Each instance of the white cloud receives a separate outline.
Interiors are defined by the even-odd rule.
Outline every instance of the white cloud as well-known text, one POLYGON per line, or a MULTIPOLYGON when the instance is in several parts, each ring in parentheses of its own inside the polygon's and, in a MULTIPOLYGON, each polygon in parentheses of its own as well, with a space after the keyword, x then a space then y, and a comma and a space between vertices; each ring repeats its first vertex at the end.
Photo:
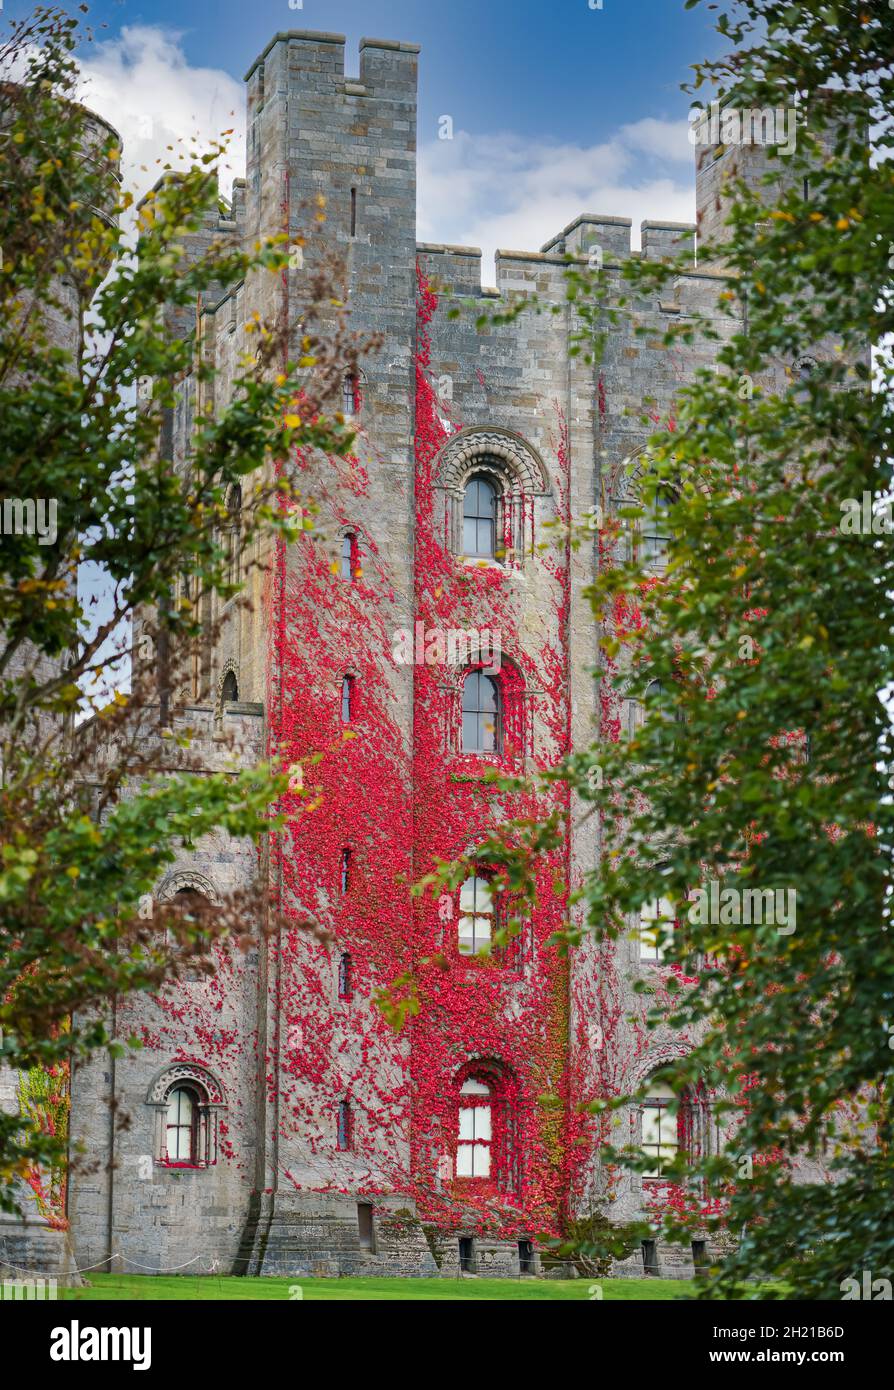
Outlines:
POLYGON ((99 42, 81 62, 81 101, 111 123, 123 138, 123 185, 140 198, 158 179, 166 162, 177 168, 191 162, 190 151, 205 152, 224 130, 233 129, 227 158, 220 168, 221 191, 228 197, 233 177, 244 177, 245 143, 245 86, 220 69, 190 67, 182 50, 178 34, 150 26, 125 26, 118 37, 99 42))
POLYGON ((458 130, 453 140, 433 140, 421 146, 419 170, 419 240, 479 246, 483 253, 483 280, 492 284, 495 249, 537 250, 583 212, 632 217, 634 245, 638 245, 641 220, 694 221, 694 160, 685 122, 666 122, 651 118, 621 127, 607 142, 590 146, 524 139, 511 133, 477 136, 458 130), (670 161, 680 166, 668 172, 670 161))

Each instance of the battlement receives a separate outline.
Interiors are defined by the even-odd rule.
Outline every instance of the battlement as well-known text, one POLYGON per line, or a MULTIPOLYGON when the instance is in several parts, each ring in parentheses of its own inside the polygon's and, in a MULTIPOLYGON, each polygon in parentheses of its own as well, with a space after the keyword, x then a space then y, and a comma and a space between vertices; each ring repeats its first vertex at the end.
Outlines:
POLYGON ((279 53, 285 54, 288 73, 342 79, 352 96, 387 96, 390 89, 404 93, 409 86, 415 93, 419 45, 391 40, 363 37, 359 45, 359 76, 356 81, 348 77, 345 70, 345 35, 336 33, 292 30, 277 32, 245 73, 245 83, 266 81, 268 64, 274 65, 279 53))

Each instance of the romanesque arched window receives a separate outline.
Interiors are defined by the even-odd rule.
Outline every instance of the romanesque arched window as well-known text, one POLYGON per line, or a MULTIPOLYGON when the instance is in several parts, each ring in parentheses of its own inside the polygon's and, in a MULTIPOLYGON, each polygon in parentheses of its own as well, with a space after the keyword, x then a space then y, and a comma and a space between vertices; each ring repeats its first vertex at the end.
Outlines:
POLYGON ((535 503, 550 493, 546 468, 533 446, 513 432, 494 427, 474 427, 454 433, 435 460, 433 472, 435 521, 447 552, 474 562, 489 561, 520 569, 526 557, 534 552, 535 503))
POLYGON ((455 1176, 458 1181, 490 1187, 507 1194, 518 1194, 521 1187, 519 1128, 519 1093, 516 1078, 500 1061, 482 1059, 467 1064, 455 1079, 457 1118, 456 1126, 455 1176))
POLYGON ((238 702, 239 697, 237 676, 233 670, 228 670, 224 677, 221 688, 221 704, 238 702))
POLYGON ((153 1113, 153 1152, 156 1163, 166 1166, 205 1168, 216 1163, 218 1155, 218 1117, 226 1108, 226 1099, 222 1086, 208 1069, 197 1063, 183 1061, 172 1063, 156 1075, 145 1098, 153 1113))

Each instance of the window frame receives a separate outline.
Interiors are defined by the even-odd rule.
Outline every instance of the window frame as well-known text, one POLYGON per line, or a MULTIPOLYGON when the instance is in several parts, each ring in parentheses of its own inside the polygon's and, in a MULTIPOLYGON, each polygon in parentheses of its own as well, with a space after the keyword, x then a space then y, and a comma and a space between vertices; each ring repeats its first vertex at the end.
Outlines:
POLYGON ((470 667, 463 673, 460 695, 461 728, 460 733, 460 752, 467 755, 501 757, 504 749, 504 704, 502 682, 498 676, 486 674, 481 667, 470 667), (483 702, 481 694, 482 682, 487 682, 494 692, 494 710, 480 708, 483 702), (475 718, 476 746, 466 746, 466 717, 475 718), (476 690, 477 708, 471 709, 466 707, 466 692, 474 678, 477 682, 476 690), (489 715, 493 720, 493 747, 486 747, 487 734, 485 721, 489 715))
POLYGON ((347 673, 342 676, 340 695, 340 720, 343 725, 349 725, 353 723, 355 715, 355 692, 356 678, 351 674, 347 673))
POLYGON ((501 492, 494 475, 481 471, 472 471, 466 479, 463 486, 462 509, 462 554, 469 559, 481 559, 499 562, 498 551, 498 527, 501 515, 501 492), (480 499, 482 487, 489 495, 490 515, 480 510, 480 499), (479 509, 473 512, 468 510, 470 490, 476 488, 476 505, 479 509), (467 543, 470 522, 475 526, 475 547, 471 550, 467 543), (479 544, 482 525, 489 538, 489 548, 481 549, 479 544))
POLYGON ((479 955, 493 955, 495 933, 498 923, 498 905, 494 879, 483 871, 476 871, 468 876, 460 886, 459 893, 456 944, 458 954, 465 959, 473 959, 479 955), (462 924, 470 920, 472 924, 471 938, 472 950, 462 950, 463 939, 462 924), (471 884, 472 904, 470 910, 463 910, 463 893, 471 884), (477 946, 477 924, 480 920, 487 923, 487 929, 481 933, 482 946, 477 946), (479 892, 488 904, 487 910, 478 910, 479 892))
POLYGON ((199 1110, 201 1101, 196 1089, 185 1082, 177 1082, 171 1088, 166 1098, 164 1155, 165 1166, 172 1167, 194 1168, 200 1166, 197 1161, 199 1110), (185 1124, 180 1121, 180 1097, 189 1098, 189 1120, 185 1124), (180 1134, 184 1129, 188 1131, 188 1157, 183 1157, 180 1153, 180 1134), (172 1158, 170 1151, 170 1134, 173 1128, 177 1136, 177 1156, 172 1158), (177 1122, 172 1125, 170 1121, 170 1112, 172 1101, 177 1096, 177 1122))
POLYGON ((494 1086, 473 1073, 467 1077, 460 1087, 457 1129, 456 1176, 460 1181, 475 1182, 490 1182, 494 1180, 494 1086), (486 1160, 486 1171, 476 1172, 476 1153, 483 1149, 483 1156, 486 1160), (466 1114, 471 1117, 471 1132, 469 1136, 464 1135, 463 1118, 466 1114), (462 1172, 460 1155, 469 1154, 469 1172, 462 1172), (477 1132, 479 1125, 482 1132, 477 1132))
POLYGON ((353 1152, 353 1117, 350 1102, 347 1098, 343 1098, 338 1103, 336 1131, 336 1151, 343 1153, 353 1152))
POLYGON ((681 1151, 682 1147, 680 1132, 681 1111, 683 1103, 667 1082, 653 1081, 640 1104, 640 1149, 645 1155, 654 1149, 658 1170, 654 1172, 644 1170, 641 1175, 644 1184, 666 1184, 673 1180, 667 1178, 661 1170, 662 1160, 671 1164, 681 1151), (647 1111, 657 1113, 657 1140, 646 1140, 645 1116, 647 1111), (667 1111, 667 1122, 673 1126, 673 1137, 670 1141, 663 1138, 662 1116, 667 1111), (678 1104, 677 1113, 669 1113, 670 1104, 678 1104), (662 1148, 672 1150, 669 1158, 661 1153, 662 1148), (668 1094, 652 1096, 650 1092, 664 1092, 668 1094))

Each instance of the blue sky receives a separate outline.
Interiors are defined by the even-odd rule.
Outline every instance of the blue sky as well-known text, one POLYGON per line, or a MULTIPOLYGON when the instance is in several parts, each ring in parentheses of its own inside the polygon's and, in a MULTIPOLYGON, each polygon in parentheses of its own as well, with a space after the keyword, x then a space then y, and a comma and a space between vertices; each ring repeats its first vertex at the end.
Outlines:
MULTIPOLYGON (((720 49, 707 3, 685 12, 682 0, 602 0, 602 9, 589 7, 595 0, 305 0, 251 0, 95 0, 87 19, 96 29, 96 42, 82 49, 83 99, 114 123, 123 136, 126 179, 139 195, 155 181, 167 146, 193 134, 201 146, 223 129, 235 127, 229 168, 222 173, 223 188, 244 166, 244 73, 275 32, 296 28, 345 33, 348 74, 357 73, 362 35, 420 43, 420 64, 418 239, 480 246, 483 251, 483 281, 492 284, 494 249, 537 249, 582 211, 632 217, 636 246, 641 219, 694 220, 693 152, 685 134, 689 99, 679 90, 692 62, 720 49), (453 140, 438 139, 439 117, 452 116, 453 140)), ((6 0, 3 17, 19 17, 31 10, 30 0, 6 0)))
POLYGON ((678 89, 690 63, 716 44, 706 3, 684 12, 682 0, 604 0, 602 9, 589 9, 589 0, 303 0, 302 8, 291 8, 287 0, 97 0, 91 7, 90 20, 115 36, 123 25, 153 25, 181 32, 187 60, 196 67, 220 67, 238 79, 276 31, 297 28, 345 33, 349 70, 357 67, 357 46, 362 35, 421 43, 420 94, 421 128, 433 128, 438 115, 449 110, 472 131, 491 132, 507 128, 522 135, 591 141, 604 139, 622 119, 685 114, 687 104, 678 89))

